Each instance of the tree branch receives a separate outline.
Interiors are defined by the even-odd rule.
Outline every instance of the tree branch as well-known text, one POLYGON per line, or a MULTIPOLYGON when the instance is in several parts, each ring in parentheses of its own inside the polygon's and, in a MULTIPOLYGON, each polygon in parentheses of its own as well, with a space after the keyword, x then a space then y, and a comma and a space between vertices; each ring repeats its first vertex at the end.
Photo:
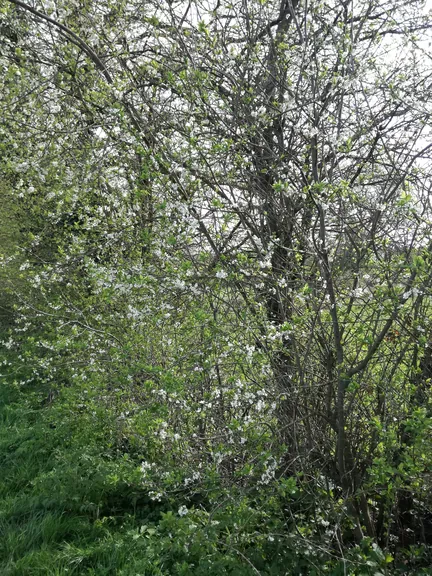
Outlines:
POLYGON ((19 0, 7 0, 12 4, 16 5, 29 12, 38 18, 47 22, 56 27, 69 36, 71 41, 82 49, 94 63, 99 70, 100 70, 107 81, 112 84, 113 80, 105 66, 98 56, 88 44, 74 32, 66 26, 47 15, 40 12, 31 6, 19 0))

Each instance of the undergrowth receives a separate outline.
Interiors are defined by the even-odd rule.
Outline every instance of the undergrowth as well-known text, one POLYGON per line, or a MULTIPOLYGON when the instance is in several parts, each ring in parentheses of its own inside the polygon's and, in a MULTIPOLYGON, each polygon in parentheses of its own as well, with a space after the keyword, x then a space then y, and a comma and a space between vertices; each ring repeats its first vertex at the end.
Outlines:
MULTIPOLYGON (((245 491, 225 484, 216 476, 205 479, 193 498, 177 491, 160 500, 150 497, 144 485, 141 465, 147 455, 119 438, 113 415, 107 410, 98 410, 97 401, 82 407, 73 387, 65 386, 54 396, 39 382, 15 377, 4 363, 0 391, 0 573, 4 576, 117 575, 122 576, 287 575, 375 575, 407 573, 392 566, 392 559, 367 541, 346 551, 342 559, 332 543, 333 536, 326 526, 330 509, 324 510, 325 502, 319 503, 319 494, 312 495, 293 479, 280 479, 272 485, 245 491)), ((419 567, 410 574, 431 574, 427 569, 419 567)))

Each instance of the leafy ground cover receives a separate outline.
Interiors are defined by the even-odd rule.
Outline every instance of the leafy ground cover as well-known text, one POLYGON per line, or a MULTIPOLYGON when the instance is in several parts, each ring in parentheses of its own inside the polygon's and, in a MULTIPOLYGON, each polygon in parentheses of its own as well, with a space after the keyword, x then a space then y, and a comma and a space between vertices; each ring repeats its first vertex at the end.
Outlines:
POLYGON ((254 491, 240 491, 224 487, 219 477, 208 478, 194 499, 175 492, 160 502, 149 497, 142 482, 144 455, 119 447, 113 440, 112 414, 101 412, 89 420, 87 407, 78 406, 71 388, 53 400, 40 385, 20 386, 3 368, 0 405, 0 573, 6 576, 83 574, 90 575, 214 575, 363 574, 431 574, 430 570, 411 555, 409 569, 407 558, 396 568, 391 557, 367 540, 347 553, 344 561, 332 554, 331 537, 326 531, 330 509, 319 511, 318 494, 308 494, 297 482, 284 480, 254 491))

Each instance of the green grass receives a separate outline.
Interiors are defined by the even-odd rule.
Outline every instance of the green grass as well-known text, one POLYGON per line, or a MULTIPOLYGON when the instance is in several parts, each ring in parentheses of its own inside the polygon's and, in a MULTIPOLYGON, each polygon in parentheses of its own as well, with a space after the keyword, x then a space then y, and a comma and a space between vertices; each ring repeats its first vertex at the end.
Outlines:
POLYGON ((94 438, 90 429, 82 430, 89 423, 75 415, 58 426, 53 424, 54 407, 44 405, 40 400, 42 395, 36 387, 22 391, 3 374, 0 390, 0 574, 4 576, 94 574, 98 575, 129 574, 127 565, 135 562, 133 531, 146 520, 160 516, 158 510, 150 508, 143 495, 133 491, 130 484, 119 480, 119 474, 127 477, 136 473, 136 463, 126 458, 116 458, 102 445, 97 446, 102 431, 96 430, 94 438), (137 514, 137 507, 140 496, 144 497, 137 514), (82 443, 87 431, 87 444, 82 443))

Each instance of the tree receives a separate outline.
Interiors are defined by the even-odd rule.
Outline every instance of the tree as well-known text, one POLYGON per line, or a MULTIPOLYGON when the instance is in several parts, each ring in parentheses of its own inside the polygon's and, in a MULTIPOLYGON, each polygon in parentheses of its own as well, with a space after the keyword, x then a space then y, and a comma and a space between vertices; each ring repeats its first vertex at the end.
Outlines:
MULTIPOLYGON (((3 74, 10 114, 8 132, 15 140, 33 135, 6 165, 9 179, 18 178, 20 153, 31 156, 34 167, 24 174, 39 199, 56 181, 56 206, 49 205, 51 190, 41 201, 41 214, 55 225, 54 246, 43 259, 45 288, 52 286, 43 317, 62 326, 77 325, 88 334, 98 362, 102 362, 108 341, 110 360, 122 361, 132 348, 136 355, 146 339, 147 358, 153 354, 143 332, 162 325, 161 342, 179 337, 189 342, 184 374, 198 358, 192 348, 204 346, 217 333, 218 348, 202 354, 205 376, 189 387, 197 403, 241 373, 276 401, 276 409, 266 417, 283 446, 277 474, 325 475, 345 502, 358 542, 365 534, 385 544, 397 520, 401 534, 414 525, 405 512, 389 513, 403 490, 411 490, 413 475, 424 475, 430 456, 409 461, 430 419, 429 356, 431 267, 430 248, 430 56, 425 45, 431 26, 421 1, 252 1, 235 4, 100 2, 29 4, 12 0, 3 2, 2 35, 9 40, 3 74), (127 330, 126 302, 141 321, 144 311, 152 310, 156 323, 147 320, 140 338, 127 330), (192 339, 188 315, 199 302, 202 337, 192 339), (175 322, 161 320, 178 301, 182 303, 175 322), (382 474, 392 476, 392 491, 385 488, 382 474), (20 112, 13 108, 21 97, 27 100, 20 112), (237 335, 230 344, 229 331, 237 335)), ((193 421, 203 438, 227 423, 221 398, 218 419, 193 421)), ((185 350, 177 343, 170 361, 173 366, 185 350)), ((163 356, 156 353, 155 364, 164 363, 163 356)))

